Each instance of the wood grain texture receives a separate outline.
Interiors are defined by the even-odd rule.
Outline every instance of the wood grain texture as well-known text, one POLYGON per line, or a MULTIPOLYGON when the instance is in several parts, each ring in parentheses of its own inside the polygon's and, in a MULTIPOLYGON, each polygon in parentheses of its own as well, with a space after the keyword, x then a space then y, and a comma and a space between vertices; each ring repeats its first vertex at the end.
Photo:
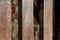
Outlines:
POLYGON ((11 23, 11 0, 0 0, 0 40, 12 40, 11 37, 12 39, 11 32, 12 29, 11 26, 12 28, 11 23))
POLYGON ((53 40, 53 0, 44 0, 44 40, 53 40))
POLYGON ((34 36, 33 25, 33 0, 22 0, 22 40, 34 40, 34 36))

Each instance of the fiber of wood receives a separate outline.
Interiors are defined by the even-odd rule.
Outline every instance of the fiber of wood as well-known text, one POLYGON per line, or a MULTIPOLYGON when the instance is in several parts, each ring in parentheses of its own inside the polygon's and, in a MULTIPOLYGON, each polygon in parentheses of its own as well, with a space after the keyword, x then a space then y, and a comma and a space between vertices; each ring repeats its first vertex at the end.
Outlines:
POLYGON ((0 0, 0 40, 12 40, 11 37, 12 39, 11 32, 12 29, 11 26, 12 28, 11 23, 11 0, 0 0))
POLYGON ((53 39, 52 33, 53 35, 53 0, 44 0, 44 40, 53 40, 52 37, 53 39))
POLYGON ((22 40, 34 40, 34 36, 33 25, 33 0, 22 0, 22 40))

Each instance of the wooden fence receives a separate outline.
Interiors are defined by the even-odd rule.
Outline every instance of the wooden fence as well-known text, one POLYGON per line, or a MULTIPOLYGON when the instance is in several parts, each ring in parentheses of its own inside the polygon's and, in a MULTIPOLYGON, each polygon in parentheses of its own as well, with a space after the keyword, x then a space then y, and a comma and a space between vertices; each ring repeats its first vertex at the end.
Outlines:
MULTIPOLYGON (((11 11, 12 13, 11 8, 11 0, 0 0, 0 40, 12 40, 12 16, 11 11)), ((33 0, 22 0, 22 40, 34 40, 34 35, 33 24, 34 26, 33 21, 33 0)), ((43 36, 44 39, 42 40, 53 40, 53 34, 52 36, 53 33, 53 29, 52 31, 53 25, 52 21, 53 23, 52 19, 53 21, 53 15, 52 17, 53 13, 53 0, 44 0, 44 38, 43 36)))

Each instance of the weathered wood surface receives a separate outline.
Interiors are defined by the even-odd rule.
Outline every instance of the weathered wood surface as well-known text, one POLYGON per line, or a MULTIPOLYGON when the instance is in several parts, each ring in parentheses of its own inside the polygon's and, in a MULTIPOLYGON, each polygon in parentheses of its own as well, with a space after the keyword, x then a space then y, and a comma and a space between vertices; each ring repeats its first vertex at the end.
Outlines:
POLYGON ((22 40, 34 40, 34 36, 33 25, 33 0, 22 0, 22 40))
POLYGON ((53 0, 44 0, 44 40, 53 40, 53 0))
POLYGON ((12 40, 11 37, 12 39, 11 32, 12 29, 11 26, 12 28, 11 23, 11 0, 0 0, 0 40, 12 40))

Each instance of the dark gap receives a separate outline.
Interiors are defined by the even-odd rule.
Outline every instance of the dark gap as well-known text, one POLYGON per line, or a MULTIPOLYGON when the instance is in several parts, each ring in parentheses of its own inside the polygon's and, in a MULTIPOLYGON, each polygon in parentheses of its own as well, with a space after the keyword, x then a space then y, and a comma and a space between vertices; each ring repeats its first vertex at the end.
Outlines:
POLYGON ((19 40, 22 40, 22 0, 18 0, 18 36, 19 40))
POLYGON ((60 0, 54 0, 54 18, 53 23, 54 21, 53 29, 54 27, 53 32, 54 32, 53 35, 53 40, 60 40, 60 0))
POLYGON ((45 40, 43 39, 44 37, 44 10, 43 12, 44 8, 44 0, 41 1, 42 4, 39 5, 42 5, 42 9, 39 11, 41 11, 39 15, 40 19, 40 29, 39 27, 40 31, 39 29, 40 33, 39 31, 40 35, 40 39, 38 40, 45 40))
POLYGON ((55 33, 56 31, 55 28, 56 30, 55 25, 55 2, 56 4, 55 0, 53 0, 53 40, 56 40, 56 33, 55 33))
POLYGON ((55 40, 55 11, 54 13, 55 9, 55 3, 54 5, 55 1, 56 0, 53 0, 53 40, 55 40))
POLYGON ((34 27, 34 32, 35 34, 34 35, 38 37, 36 38, 35 36, 35 40, 43 40, 43 15, 44 17, 43 11, 43 7, 44 3, 43 5, 43 0, 34 0, 33 6, 34 10, 34 25, 37 25, 35 26, 34 27), (38 34, 35 33, 38 31, 38 34))

